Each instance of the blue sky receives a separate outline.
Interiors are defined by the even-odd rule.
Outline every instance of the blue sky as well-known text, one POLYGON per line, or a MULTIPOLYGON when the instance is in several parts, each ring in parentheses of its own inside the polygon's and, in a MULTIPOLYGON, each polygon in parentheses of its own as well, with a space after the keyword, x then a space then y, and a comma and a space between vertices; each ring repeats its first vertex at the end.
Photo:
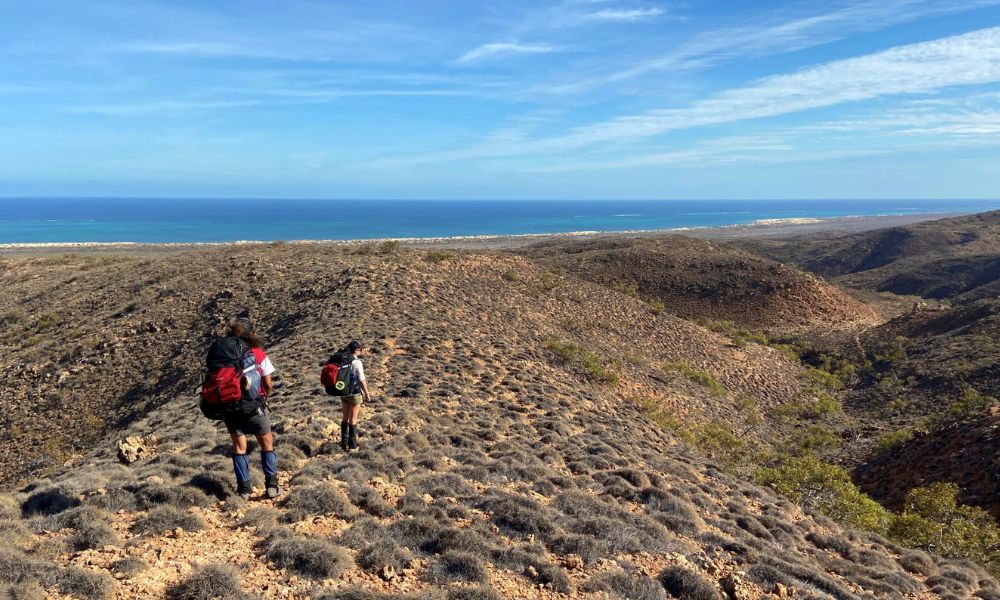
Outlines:
POLYGON ((302 2, 36 0, 4 3, 0 31, 0 196, 44 195, 455 198, 999 198, 1000 188, 1000 0, 930 1, 730 2, 599 0, 302 2))

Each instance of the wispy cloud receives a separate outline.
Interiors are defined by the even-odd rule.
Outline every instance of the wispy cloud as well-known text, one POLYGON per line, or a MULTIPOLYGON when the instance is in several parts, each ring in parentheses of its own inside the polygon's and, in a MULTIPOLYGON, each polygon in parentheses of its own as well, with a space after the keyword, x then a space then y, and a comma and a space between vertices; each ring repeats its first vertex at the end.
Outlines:
POLYGON ((504 55, 531 54, 542 54, 554 52, 558 49, 555 46, 544 43, 518 43, 503 42, 499 43, 488 43, 477 47, 467 52, 457 59, 457 62, 464 63, 472 62, 504 55))
POLYGON ((830 62, 789 74, 768 77, 750 85, 720 93, 683 108, 653 110, 579 128, 560 138, 538 141, 539 147, 573 147, 654 136, 673 130, 773 116, 892 95, 926 93, 953 86, 983 84, 1000 80, 1000 26, 932 41, 902 46, 864 56, 830 62))
POLYGON ((604 9, 584 14, 582 19, 596 21, 614 21, 631 22, 647 20, 662 16, 667 12, 663 9, 658 7, 649 7, 651 8, 633 9, 604 9))
POLYGON ((963 12, 1000 4, 1000 0, 972 0, 956 3, 931 0, 885 0, 875 3, 864 0, 853 0, 832 10, 806 14, 792 12, 787 9, 762 16, 760 24, 712 29, 701 32, 674 48, 661 54, 633 61, 626 67, 606 73, 538 86, 534 91, 558 94, 574 94, 586 92, 599 87, 631 80, 652 73, 666 71, 675 72, 702 69, 734 60, 796 51, 843 39, 853 34, 879 30, 895 25, 947 14, 963 12))
POLYGON ((858 57, 828 62, 792 73, 768 77, 747 85, 722 92, 680 108, 658 109, 573 128, 560 135, 512 140, 487 138, 481 142, 465 148, 390 158, 388 164, 400 165, 520 156, 559 156, 589 148, 627 148, 645 139, 682 129, 752 120, 889 96, 933 93, 952 87, 1000 82, 1000 26, 926 42, 902 46, 858 57))

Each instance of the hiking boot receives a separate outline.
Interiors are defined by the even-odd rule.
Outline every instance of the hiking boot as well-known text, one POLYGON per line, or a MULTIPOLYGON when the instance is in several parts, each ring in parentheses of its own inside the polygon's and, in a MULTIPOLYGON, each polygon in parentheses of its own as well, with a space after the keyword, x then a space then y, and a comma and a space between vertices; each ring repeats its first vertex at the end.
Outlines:
POLYGON ((269 499, 274 499, 280 495, 280 487, 277 478, 268 478, 265 483, 266 494, 269 499))
POLYGON ((349 424, 348 429, 348 449, 353 451, 358 449, 357 438, 357 426, 353 424, 349 424))
POLYGON ((249 482, 238 482, 237 489, 237 494, 245 501, 250 499, 252 493, 252 489, 249 482))
POLYGON ((345 422, 341 422, 341 437, 340 446, 344 452, 348 451, 349 443, 349 437, 348 432, 349 428, 349 424, 345 422))

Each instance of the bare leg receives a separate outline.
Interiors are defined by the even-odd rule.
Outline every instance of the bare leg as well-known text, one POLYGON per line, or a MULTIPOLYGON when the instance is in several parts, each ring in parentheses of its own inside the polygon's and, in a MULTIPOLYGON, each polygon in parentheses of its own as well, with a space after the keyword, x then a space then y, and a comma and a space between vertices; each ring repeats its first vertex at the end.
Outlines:
MULTIPOLYGON (((256 435, 256 438, 260 447, 260 451, 264 452, 268 452, 273 451, 274 447, 273 434, 270 432, 265 434, 260 435, 256 435)), ((244 453, 245 451, 245 446, 246 442, 244 437, 244 453)))
POLYGON ((235 454, 246 454, 247 450, 247 439, 243 434, 233 433, 231 437, 233 445, 233 450, 235 454))
POLYGON ((348 409, 346 412, 349 414, 347 419, 350 424, 356 425, 357 423, 361 408, 360 403, 355 405, 346 405, 348 409))

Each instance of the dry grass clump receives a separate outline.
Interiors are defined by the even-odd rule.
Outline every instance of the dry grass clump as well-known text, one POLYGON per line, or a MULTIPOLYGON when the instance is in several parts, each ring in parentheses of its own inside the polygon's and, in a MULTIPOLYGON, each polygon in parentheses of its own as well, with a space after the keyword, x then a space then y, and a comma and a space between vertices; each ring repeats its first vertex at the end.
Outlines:
POLYGON ((262 529, 276 525, 281 515, 280 511, 274 508, 267 506, 259 506, 248 509, 238 524, 241 527, 254 527, 258 529, 262 529))
POLYGON ((301 520, 308 516, 331 515, 347 520, 352 520, 357 516, 358 511, 343 492, 328 483, 321 483, 297 489, 285 502, 284 506, 287 510, 284 520, 289 523, 301 520))
POLYGON ((273 536, 266 545, 266 557, 279 567, 291 570, 313 579, 336 578, 355 564, 350 555, 344 550, 324 540, 313 538, 304 538, 282 533, 273 536))
POLYGON ((137 510, 138 506, 135 494, 126 489, 118 487, 109 489, 104 493, 89 497, 84 501, 87 505, 106 510, 113 513, 121 510, 128 511, 132 511, 137 510))
POLYGON ((74 550, 81 551, 91 549, 98 549, 108 546, 113 546, 120 545, 121 541, 116 532, 109 525, 98 522, 85 524, 79 527, 69 539, 69 544, 74 550))
POLYGON ((111 571, 122 575, 126 578, 130 578, 148 568, 148 564, 141 559, 134 557, 127 557, 115 561, 111 566, 111 571))
POLYGON ((40 515, 44 516, 57 514, 70 508, 77 507, 80 503, 79 499, 71 496, 58 489, 53 488, 33 493, 25 501, 21 507, 22 517, 27 518, 40 515))
POLYGON ((591 578, 581 589, 585 592, 602 592, 629 600, 666 600, 668 597, 663 585, 646 576, 639 573, 630 573, 621 569, 616 571, 599 574, 591 578))
POLYGON ((166 597, 170 600, 244 600, 251 597, 242 590, 240 573, 233 566, 220 564, 210 564, 198 568, 190 575, 177 584, 167 590, 166 597))
POLYGON ((515 535, 530 535, 543 536, 553 532, 553 523, 555 515, 549 510, 543 507, 537 502, 529 498, 495 492, 491 492, 489 496, 476 503, 476 508, 490 513, 492 522, 504 532, 515 535))
POLYGON ((44 588, 36 582, 25 582, 17 584, 0 583, 0 600, 44 600, 46 596, 44 588))
POLYGON ((192 487, 183 485, 175 486, 168 486, 158 483, 144 483, 133 486, 126 486, 126 489, 134 494, 137 507, 142 510, 146 510, 163 505, 180 508, 199 507, 207 507, 214 501, 199 490, 192 487))
POLYGON ((722 596, 713 585, 700 575, 677 565, 666 568, 658 577, 660 583, 672 596, 689 600, 723 600, 722 596))
POLYGON ((356 554, 356 562, 364 569, 371 572, 376 572, 384 566, 391 566, 398 572, 407 567, 413 559, 413 555, 409 551, 390 539, 383 537, 379 537, 372 542, 362 547, 356 554))
POLYGON ((367 484, 359 483, 354 483, 348 489, 348 494, 349 498, 355 505, 369 514, 377 517, 384 518, 392 516, 397 513, 396 509, 391 505, 374 489, 367 484))
POLYGON ((443 583, 457 581, 476 583, 485 583, 488 579, 488 575, 484 561, 474 554, 458 551, 450 551, 444 553, 438 562, 431 567, 429 574, 431 580, 437 583, 443 583))
POLYGON ((204 528, 204 522, 199 516, 172 506, 160 506, 152 510, 144 517, 136 521, 131 528, 133 532, 157 534, 175 530, 179 528, 188 531, 196 531, 204 528))
POLYGON ((918 550, 910 550, 901 555, 898 562, 906 571, 917 574, 929 577, 938 574, 939 570, 937 565, 931 557, 925 552, 918 550))
POLYGON ((487 586, 477 586, 475 587, 470 587, 452 588, 447 591, 447 600, 503 600, 502 596, 487 586))

